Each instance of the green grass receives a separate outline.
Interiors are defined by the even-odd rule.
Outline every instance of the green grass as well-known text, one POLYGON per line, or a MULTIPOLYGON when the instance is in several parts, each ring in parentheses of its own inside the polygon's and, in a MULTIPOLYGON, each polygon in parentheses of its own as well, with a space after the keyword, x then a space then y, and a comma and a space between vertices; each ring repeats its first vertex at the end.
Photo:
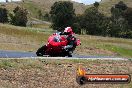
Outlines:
POLYGON ((92 47, 94 48, 107 50, 115 53, 116 54, 118 55, 116 56, 125 57, 132 57, 132 39, 115 38, 107 37, 93 36, 87 35, 83 36, 85 35, 82 35, 78 37, 81 39, 82 45, 78 48, 80 49, 84 49, 84 50, 86 53, 85 49, 88 48, 92 48, 92 47))
POLYGON ((37 68, 41 69, 43 67, 41 62, 38 60, 34 60, 30 59, 22 60, 23 59, 19 60, 17 59, 13 59, 11 60, 7 59, 3 60, 5 59, 0 59, 0 68, 9 69, 7 68, 12 68, 21 69, 19 68, 24 69, 37 68))
POLYGON ((0 25, 0 49, 3 50, 9 50, 24 51, 31 51, 29 52, 34 51, 35 53, 37 49, 43 45, 47 43, 47 38, 48 40, 49 35, 51 35, 53 31, 50 29, 46 30, 48 29, 32 28, 28 27, 24 28, 26 27, 11 26, 13 25, 3 24, 5 25, 1 24, 0 25), (11 46, 13 47, 10 47, 11 46))
POLYGON ((28 1, 30 2, 26 2, 22 4, 30 13, 29 16, 32 17, 30 16, 37 18, 38 18, 38 12, 41 8, 37 5, 35 5, 37 4, 32 2, 28 1))
POLYGON ((16 37, 20 37, 18 38, 23 37, 24 39, 24 37, 28 39, 29 38, 34 38, 34 41, 42 42, 46 41, 49 36, 52 32, 52 30, 48 30, 48 31, 45 29, 34 28, 30 28, 26 27, 28 28, 23 27, 19 27, 8 25, 4 25, 0 24, 0 33, 7 35, 11 35, 16 37))
POLYGON ((114 52, 118 54, 119 56, 132 57, 132 49, 128 49, 117 46, 107 44, 107 45, 100 46, 100 48, 103 48, 114 52))
POLYGON ((12 68, 16 67, 16 63, 11 61, 12 60, 0 60, 0 68, 5 68, 3 69, 12 68))
MULTIPOLYGON (((48 12, 50 11, 51 7, 55 2, 60 1, 64 1, 62 0, 47 0, 49 1, 45 0, 25 0, 25 3, 30 3, 30 4, 35 6, 42 10, 43 13, 48 12)), ((76 3, 78 2, 73 2, 73 5, 75 9, 75 13, 80 14, 81 14, 85 11, 86 7, 84 4, 76 3)), ((65 0, 68 1, 70 0, 65 0)), ((30 8, 29 7, 29 9, 30 9, 30 8)), ((31 7, 31 9, 32 9, 32 8, 31 7)))
POLYGON ((43 29, 44 28, 49 29, 50 27, 50 25, 46 24, 35 24, 33 25, 32 26, 32 27, 37 28, 42 28, 43 29))
MULTIPOLYGON (((41 46, 46 43, 48 38, 54 31, 52 29, 46 28, 40 29, 42 28, 37 28, 31 27, 33 28, 27 27, 22 27, 14 26, 6 24, 0 24, 0 34, 5 35, 0 37, 1 38, 0 42, 1 46, 0 47, 1 49, 12 50, 29 51, 35 51, 41 46), (18 44, 19 44, 19 46, 15 45, 18 44), (12 47, 9 46, 13 45, 12 46, 12 47)), ((132 56, 132 39, 115 38, 107 37, 94 36, 86 35, 76 35, 81 41, 82 42, 81 46, 77 47, 75 52, 76 54, 87 55, 98 55, 105 56, 103 55, 109 56, 113 56, 126 57, 131 58, 132 56)))

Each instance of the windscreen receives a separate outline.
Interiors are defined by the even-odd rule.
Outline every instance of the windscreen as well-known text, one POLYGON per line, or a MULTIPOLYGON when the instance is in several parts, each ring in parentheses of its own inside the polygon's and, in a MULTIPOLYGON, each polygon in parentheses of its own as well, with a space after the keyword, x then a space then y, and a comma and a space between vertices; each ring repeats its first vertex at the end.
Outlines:
POLYGON ((53 41, 56 42, 61 42, 61 37, 58 35, 54 37, 53 41))

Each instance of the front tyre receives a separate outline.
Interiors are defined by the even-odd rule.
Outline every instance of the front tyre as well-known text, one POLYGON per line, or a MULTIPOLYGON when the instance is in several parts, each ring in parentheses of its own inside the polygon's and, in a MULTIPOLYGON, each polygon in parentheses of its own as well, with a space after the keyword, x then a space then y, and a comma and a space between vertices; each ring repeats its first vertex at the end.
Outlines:
POLYGON ((41 56, 45 55, 46 45, 43 46, 37 50, 36 54, 37 56, 41 56))

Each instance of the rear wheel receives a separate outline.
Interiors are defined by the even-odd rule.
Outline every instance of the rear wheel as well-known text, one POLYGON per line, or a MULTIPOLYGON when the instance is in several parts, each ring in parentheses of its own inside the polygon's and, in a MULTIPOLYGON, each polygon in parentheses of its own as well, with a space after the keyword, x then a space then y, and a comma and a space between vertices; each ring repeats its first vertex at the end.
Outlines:
POLYGON ((41 56, 45 55, 46 45, 43 46, 37 50, 36 54, 37 56, 41 56))
POLYGON ((72 57, 72 55, 68 55, 68 57, 72 57))
POLYGON ((68 51, 68 57, 72 57, 72 55, 73 51, 68 51))

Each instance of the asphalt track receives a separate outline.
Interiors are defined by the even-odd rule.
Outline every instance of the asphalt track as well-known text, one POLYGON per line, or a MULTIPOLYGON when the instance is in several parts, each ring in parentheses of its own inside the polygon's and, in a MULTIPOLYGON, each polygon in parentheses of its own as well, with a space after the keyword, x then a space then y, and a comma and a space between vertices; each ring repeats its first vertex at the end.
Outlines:
POLYGON ((128 60, 124 58, 111 57, 109 56, 90 56, 76 55, 72 55, 74 56, 70 58, 68 57, 37 57, 35 53, 36 52, 27 52, 13 51, 0 50, 0 58, 22 58, 22 59, 26 58, 24 59, 28 58, 26 59, 31 58, 42 58, 46 59, 44 58, 49 59, 94 59, 92 60, 96 59, 109 60, 128 60))

